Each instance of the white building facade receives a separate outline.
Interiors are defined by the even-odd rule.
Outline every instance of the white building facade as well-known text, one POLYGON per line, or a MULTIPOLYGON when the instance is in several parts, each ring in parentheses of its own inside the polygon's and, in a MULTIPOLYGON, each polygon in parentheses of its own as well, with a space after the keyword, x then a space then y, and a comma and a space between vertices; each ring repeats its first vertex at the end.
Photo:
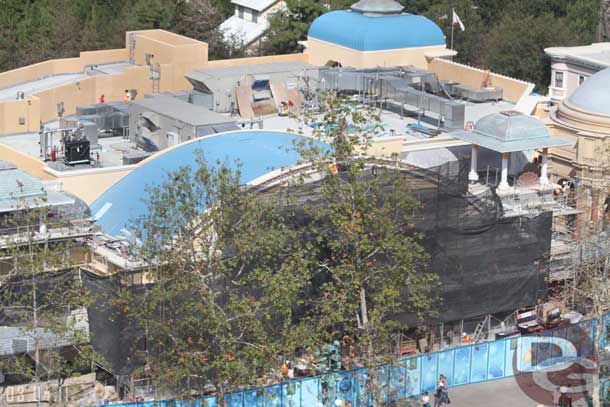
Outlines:
POLYGON ((596 73, 606 68, 610 67, 610 43, 595 43, 587 46, 567 47, 555 47, 545 49, 545 53, 551 58, 551 82, 549 88, 549 96, 554 104, 560 103, 563 99, 569 97, 576 89, 590 77, 596 73))
POLYGON ((268 28, 270 19, 278 12, 284 10, 286 6, 284 0, 231 0, 235 7, 234 15, 230 17, 221 24, 220 29, 223 33, 226 41, 250 50, 254 49, 260 42, 268 28))

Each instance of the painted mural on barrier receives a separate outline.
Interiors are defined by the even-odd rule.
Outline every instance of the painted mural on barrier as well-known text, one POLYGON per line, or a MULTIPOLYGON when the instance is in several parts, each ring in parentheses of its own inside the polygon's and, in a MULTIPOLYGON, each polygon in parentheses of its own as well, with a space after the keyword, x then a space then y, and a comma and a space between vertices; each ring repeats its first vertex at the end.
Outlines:
MULTIPOLYGON (((531 387, 532 383, 548 383, 537 387, 535 392, 526 393, 534 400, 542 404, 551 404, 552 393, 556 386, 569 384, 578 390, 597 368, 596 363, 592 371, 592 366, 597 360, 596 348, 594 339, 597 321, 586 321, 570 327, 544 331, 540 334, 479 343, 397 360, 395 364, 380 366, 378 372, 383 384, 383 402, 417 396, 426 391, 435 392, 437 376, 444 373, 451 387, 511 377, 516 377, 522 388, 531 387), (565 369, 566 365, 583 367, 577 371, 580 376, 576 377, 574 371, 565 369), (565 384, 556 381, 566 380, 565 384)), ((320 376, 291 381, 271 386, 226 394, 226 407, 314 407, 318 406, 332 407, 337 399, 352 403, 352 407, 365 407, 370 405, 366 389, 367 369, 338 372, 330 389, 324 390, 320 376)), ((216 397, 205 397, 192 400, 175 400, 120 404, 125 407, 217 407, 216 397)), ((603 320, 610 325, 610 315, 603 320)))

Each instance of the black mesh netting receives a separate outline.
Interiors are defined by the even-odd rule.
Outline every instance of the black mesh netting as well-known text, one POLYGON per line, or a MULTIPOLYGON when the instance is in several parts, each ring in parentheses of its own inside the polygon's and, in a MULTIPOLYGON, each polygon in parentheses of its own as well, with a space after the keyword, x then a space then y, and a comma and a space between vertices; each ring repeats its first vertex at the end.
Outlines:
MULTIPOLYGON (((409 188, 421 205, 411 218, 416 231, 423 235, 422 243, 429 256, 429 270, 440 277, 442 288, 442 303, 437 322, 448 322, 513 311, 518 308, 535 304, 538 299, 546 299, 545 260, 550 252, 552 213, 548 212, 529 217, 503 217, 502 203, 494 189, 480 188, 481 192, 474 195, 468 192, 468 181, 469 160, 461 160, 447 163, 437 167, 426 169, 402 164, 382 162, 364 172, 362 177, 373 177, 381 171, 396 171, 398 167, 408 181, 409 188)), ((291 200, 298 207, 304 203, 315 204, 321 180, 296 186, 268 188, 264 191, 271 196, 290 194, 291 200)), ((404 315, 400 318, 412 324, 417 322, 412 315, 404 315)))
MULTIPOLYGON (((544 264, 550 250, 552 214, 549 212, 530 217, 503 217, 501 201, 493 189, 486 189, 475 196, 468 192, 466 162, 452 162, 435 168, 428 169, 406 166, 399 167, 420 204, 412 220, 416 231, 423 235, 423 246, 429 254, 429 270, 439 275, 442 284, 440 321, 447 322, 512 311, 521 307, 535 304, 537 299, 546 297, 544 264)), ((134 349, 134 342, 141 340, 143 334, 136 325, 125 320, 113 303, 119 292, 125 289, 117 277, 101 277, 82 271, 81 277, 86 287, 98 294, 96 303, 89 308, 89 320, 94 348, 104 356, 106 367, 115 374, 127 374, 142 363, 134 349)), ((319 181, 297 186, 258 189, 270 197, 291 193, 298 206, 306 202, 315 202, 319 181)), ((409 314, 401 318, 410 323, 416 321, 409 314)), ((374 170, 370 169, 362 175, 371 178, 374 170)), ((388 171, 381 163, 374 171, 388 171)))

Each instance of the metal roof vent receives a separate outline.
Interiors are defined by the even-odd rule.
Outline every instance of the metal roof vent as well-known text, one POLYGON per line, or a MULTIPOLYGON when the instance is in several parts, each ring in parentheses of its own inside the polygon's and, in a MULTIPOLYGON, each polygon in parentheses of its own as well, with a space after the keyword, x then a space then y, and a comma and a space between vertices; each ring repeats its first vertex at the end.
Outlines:
POLYGON ((523 114, 524 113, 514 110, 510 110, 508 111, 502 111, 501 114, 502 114, 509 117, 522 116, 523 114))
POLYGON ((355 4, 351 6, 352 11, 358 13, 363 14, 369 16, 378 16, 397 15, 401 13, 404 8, 401 4, 393 0, 361 0, 355 4))

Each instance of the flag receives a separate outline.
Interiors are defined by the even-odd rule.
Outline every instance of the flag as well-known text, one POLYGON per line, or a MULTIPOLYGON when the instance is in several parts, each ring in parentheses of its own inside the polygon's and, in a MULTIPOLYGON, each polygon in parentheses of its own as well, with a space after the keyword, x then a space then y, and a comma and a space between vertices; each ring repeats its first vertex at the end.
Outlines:
POLYGON ((465 27, 463 23, 458 15, 455 11, 454 9, 452 10, 453 14, 453 19, 452 23, 454 27, 458 27, 462 30, 460 31, 465 31, 465 27))

